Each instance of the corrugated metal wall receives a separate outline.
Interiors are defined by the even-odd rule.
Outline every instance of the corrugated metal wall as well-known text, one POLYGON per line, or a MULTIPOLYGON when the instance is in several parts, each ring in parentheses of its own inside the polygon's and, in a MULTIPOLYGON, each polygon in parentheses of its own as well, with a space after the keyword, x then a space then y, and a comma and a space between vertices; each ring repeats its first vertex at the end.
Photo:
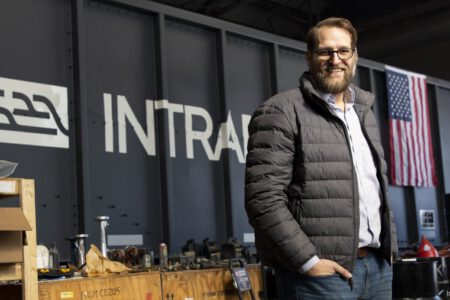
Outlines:
MULTIPOLYGON (((307 69, 303 43, 142 0, 101 1, 67 0, 18 0, 0 4, 0 77, 15 80, 2 82, 0 98, 18 121, 22 121, 11 109, 24 107, 16 92, 27 95, 30 99, 45 92, 62 119, 67 120, 68 134, 61 136, 68 138, 68 147, 57 147, 51 139, 37 147, 35 140, 47 141, 47 137, 35 133, 19 145, 16 140, 17 124, 8 131, 0 129, 0 158, 20 162, 15 176, 35 178, 37 185, 37 206, 38 240, 46 244, 56 241, 64 256, 68 257, 68 245, 64 238, 80 232, 90 233, 90 242, 99 243, 98 225, 93 219, 97 215, 111 216, 108 234, 142 238, 144 245, 155 249, 160 240, 167 240, 172 252, 178 252, 187 239, 194 238, 199 242, 206 237, 221 241, 232 235, 242 241, 244 233, 252 232, 243 209, 244 164, 247 135, 246 128, 252 113, 259 104, 275 92, 297 87, 300 74, 307 69), (62 90, 52 86, 67 88, 67 109, 57 104, 65 101, 51 91, 62 90)), ((444 226, 445 191, 450 189, 448 132, 449 122, 446 117, 450 110, 450 83, 430 78, 429 86, 433 124, 434 141, 443 148, 435 147, 441 178, 438 188, 421 189, 390 187, 389 191, 398 226, 400 245, 405 247, 421 233, 418 209, 434 209, 438 219, 436 230, 423 232, 438 244, 448 236, 444 226)), ((360 59, 355 83, 376 93, 377 100, 374 110, 380 122, 386 151, 388 147, 387 109, 384 71, 381 64, 360 59)), ((33 119, 30 126, 40 126, 42 120, 33 119)), ((1 125, 11 123, 5 117, 0 120, 1 125)), ((39 112, 40 106, 31 100, 39 112)))

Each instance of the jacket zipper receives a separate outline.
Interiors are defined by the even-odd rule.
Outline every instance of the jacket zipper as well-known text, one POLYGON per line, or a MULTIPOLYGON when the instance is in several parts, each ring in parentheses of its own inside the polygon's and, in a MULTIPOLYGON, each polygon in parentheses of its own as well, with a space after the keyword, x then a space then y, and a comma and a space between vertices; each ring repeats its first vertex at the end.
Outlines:
MULTIPOLYGON (((357 218, 359 218, 359 192, 357 188, 358 183, 357 182, 358 178, 356 172, 353 162, 353 156, 350 143, 347 129, 345 128, 345 124, 343 124, 345 132, 346 139, 351 159, 352 169, 353 195, 353 213, 354 235, 354 250, 352 255, 351 266, 351 273, 353 274, 356 258, 356 254, 358 250, 359 238, 359 228, 357 228, 356 223, 357 218)), ((353 282, 351 277, 348 282, 352 291, 353 289, 353 282)))

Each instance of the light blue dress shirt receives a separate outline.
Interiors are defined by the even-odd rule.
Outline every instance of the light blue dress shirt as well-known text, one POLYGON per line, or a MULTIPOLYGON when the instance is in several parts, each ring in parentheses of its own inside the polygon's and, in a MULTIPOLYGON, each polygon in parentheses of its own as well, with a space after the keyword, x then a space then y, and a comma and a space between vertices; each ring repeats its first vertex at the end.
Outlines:
MULTIPOLYGON (((360 215, 359 242, 359 247, 367 247, 380 248, 380 243, 379 238, 381 230, 381 194, 380 185, 377 176, 377 172, 371 151, 366 139, 362 131, 359 119, 353 107, 355 99, 355 92, 350 88, 346 93, 345 97, 346 101, 345 107, 345 111, 336 106, 336 102, 335 97, 331 94, 321 94, 321 97, 327 102, 331 109, 344 123, 349 138, 353 161, 357 176, 359 197, 360 215)), ((314 256, 300 268, 300 272, 306 272, 314 266, 319 261, 319 257, 314 256)))

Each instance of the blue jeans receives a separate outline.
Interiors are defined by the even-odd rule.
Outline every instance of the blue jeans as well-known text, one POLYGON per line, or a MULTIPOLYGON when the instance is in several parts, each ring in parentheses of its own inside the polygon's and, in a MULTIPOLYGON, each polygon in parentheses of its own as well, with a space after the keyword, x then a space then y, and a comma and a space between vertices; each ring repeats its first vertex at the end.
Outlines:
POLYGON ((302 299, 309 300, 318 299, 322 300, 341 299, 345 300, 358 299, 362 299, 385 300, 392 299, 392 268, 384 259, 379 257, 372 250, 365 258, 357 258, 354 270, 352 274, 353 286, 352 290, 348 280, 337 274, 326 276, 313 277, 283 269, 276 269, 275 274, 277 282, 278 300, 285 300, 302 299))

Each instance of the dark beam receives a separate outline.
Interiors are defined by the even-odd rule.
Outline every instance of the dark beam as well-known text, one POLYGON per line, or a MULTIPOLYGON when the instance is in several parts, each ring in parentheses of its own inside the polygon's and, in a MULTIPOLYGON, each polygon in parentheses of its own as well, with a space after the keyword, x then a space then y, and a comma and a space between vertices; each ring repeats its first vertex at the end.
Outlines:
POLYGON ((237 8, 253 2, 255 2, 255 0, 234 0, 233 2, 227 5, 220 7, 216 7, 212 6, 209 8, 207 8, 207 14, 211 16, 218 17, 222 16, 228 12, 233 10, 237 8))
POLYGON ((304 24, 308 24, 309 16, 309 12, 293 8, 268 0, 263 0, 261 1, 256 1, 252 4, 258 7, 273 13, 281 17, 287 17, 296 21, 300 22, 304 24))

